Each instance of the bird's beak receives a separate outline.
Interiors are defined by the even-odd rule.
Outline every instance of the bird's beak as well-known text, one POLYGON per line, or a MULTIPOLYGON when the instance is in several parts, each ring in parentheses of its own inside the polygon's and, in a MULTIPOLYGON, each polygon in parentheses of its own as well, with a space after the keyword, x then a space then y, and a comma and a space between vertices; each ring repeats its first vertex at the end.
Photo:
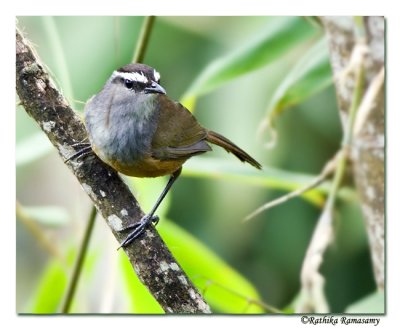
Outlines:
POLYGON ((166 92, 164 88, 156 82, 152 81, 152 83, 150 87, 146 87, 144 90, 146 94, 151 93, 166 94, 166 92))

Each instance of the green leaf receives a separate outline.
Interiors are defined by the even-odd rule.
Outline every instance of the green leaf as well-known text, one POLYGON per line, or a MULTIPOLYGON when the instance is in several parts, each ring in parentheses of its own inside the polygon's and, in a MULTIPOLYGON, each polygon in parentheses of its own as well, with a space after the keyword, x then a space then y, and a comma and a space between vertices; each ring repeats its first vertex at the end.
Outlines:
POLYGON ((360 314, 377 313, 385 313, 385 296, 383 292, 377 291, 373 293, 354 303, 347 307, 345 313, 356 313, 360 314))
POLYGON ((40 131, 29 137, 24 139, 16 144, 16 165, 19 166, 25 165, 35 161, 48 154, 54 148, 50 142, 43 132, 40 131))
MULTIPOLYGON (((127 313, 142 314, 164 314, 164 311, 147 289, 140 281, 133 270, 132 266, 125 253, 120 253, 121 255, 119 259, 126 293, 127 291, 128 305, 127 313)), ((146 214, 152 207, 165 186, 167 181, 166 177, 162 177, 150 179, 137 178, 133 177, 124 177, 140 204, 146 214)), ((157 211, 157 214, 163 221, 170 204, 170 194, 167 195, 157 211)))
POLYGON ((121 266, 122 274, 124 281, 125 292, 127 293, 128 299, 129 304, 127 312, 135 314, 163 314, 165 313, 161 307, 155 299, 150 293, 147 289, 140 281, 135 273, 132 268, 132 266, 127 257, 125 253, 120 253, 119 260, 121 266))
MULTIPOLYGON (((65 298, 65 295, 69 281, 72 267, 76 260, 77 254, 76 246, 74 245, 68 248, 67 255, 65 262, 57 258, 50 259, 45 267, 34 292, 33 292, 27 305, 27 311, 21 313, 48 314, 60 313, 62 304, 65 298)), ((91 252, 86 255, 80 279, 79 288, 72 303, 70 313, 74 313, 79 312, 82 307, 82 300, 76 297, 79 296, 79 291, 84 291, 84 295, 89 293, 87 288, 93 281, 93 276, 95 273, 96 264, 101 258, 99 252, 91 252)))
POLYGON ((67 212, 64 208, 55 206, 39 206, 31 207, 23 206, 22 210, 31 218, 42 224, 54 226, 61 226, 67 224, 68 220, 69 220, 69 216, 67 212))
POLYGON ((58 260, 54 259, 50 260, 43 273, 37 286, 36 291, 33 295, 31 304, 32 304, 31 310, 27 313, 33 313, 50 314, 59 312, 59 308, 67 285, 67 275, 65 267, 58 260))
POLYGON ((291 48, 314 35, 316 30, 309 25, 304 19, 297 17, 280 17, 272 20, 271 24, 263 31, 259 31, 259 37, 255 40, 222 57, 217 59, 208 65, 188 90, 182 100, 183 104, 190 103, 194 103, 193 96, 198 96, 214 89, 231 80, 271 63, 287 52, 291 48))
MULTIPOLYGON (((256 186, 288 191, 292 191, 307 185, 311 183, 316 178, 315 176, 301 173, 294 173, 271 167, 263 166, 262 170, 254 170, 254 168, 247 166, 236 161, 224 160, 204 156, 190 159, 184 166, 182 176, 199 177, 218 179, 228 179, 246 184, 250 184, 256 186)), ((329 184, 325 183, 303 194, 302 197, 309 202, 317 206, 321 206, 324 202, 326 194, 329 188, 329 184)))
POLYGON ((158 226, 158 230, 163 239, 170 248, 174 256, 192 281, 203 295, 207 302, 218 311, 224 313, 265 313, 264 309, 253 303, 247 301, 251 299, 259 301, 260 297, 253 285, 240 274, 194 237, 170 221, 163 218, 158 226))
MULTIPOLYGON (((259 302, 260 298, 255 288, 247 280, 191 235, 164 217, 157 227, 159 232, 163 239, 170 248, 174 256, 200 292, 205 292, 205 299, 213 307, 220 312, 227 313, 263 313, 264 309, 254 303, 249 303, 250 298, 259 302)), ((164 312, 157 302, 142 283, 141 283, 132 269, 132 268, 125 254, 120 257, 122 271, 130 303, 129 312, 139 314, 159 314, 164 312)))
POLYGON ((270 121, 286 108, 299 104, 328 86, 332 83, 332 75, 328 51, 327 38, 323 38, 313 46, 297 63, 284 79, 275 92, 269 105, 267 112, 268 120, 270 121))

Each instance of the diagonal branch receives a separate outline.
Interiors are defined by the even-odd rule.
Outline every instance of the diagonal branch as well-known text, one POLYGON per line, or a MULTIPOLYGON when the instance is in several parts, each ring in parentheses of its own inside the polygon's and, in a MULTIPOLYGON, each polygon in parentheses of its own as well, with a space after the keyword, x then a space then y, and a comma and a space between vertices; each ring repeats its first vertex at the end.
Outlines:
MULTIPOLYGON (((34 54, 27 42, 17 29, 16 34, 16 89, 21 102, 28 114, 36 121, 57 150, 64 161, 76 151, 72 145, 85 139, 86 135, 86 130, 78 115, 71 109, 62 95, 56 88, 34 54)), ((149 228, 141 239, 131 244, 124 249, 137 275, 161 306, 168 313, 209 313, 210 309, 178 264, 154 228, 149 228)), ((78 161, 71 161, 67 164, 106 221, 117 241, 122 243, 128 232, 120 232, 121 229, 138 221, 144 215, 138 203, 115 171, 103 163, 96 156, 90 156, 78 161)))

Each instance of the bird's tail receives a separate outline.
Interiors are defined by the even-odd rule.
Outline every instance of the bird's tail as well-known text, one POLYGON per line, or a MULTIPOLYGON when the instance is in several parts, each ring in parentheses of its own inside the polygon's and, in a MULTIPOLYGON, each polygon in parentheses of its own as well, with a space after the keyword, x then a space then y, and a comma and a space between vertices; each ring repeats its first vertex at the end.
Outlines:
POLYGON ((257 162, 257 161, 244 151, 228 139, 221 135, 215 132, 211 131, 207 131, 207 135, 206 140, 211 143, 219 146, 223 148, 228 152, 230 152, 234 154, 237 158, 243 162, 246 162, 250 164, 258 169, 261 169, 261 164, 257 162))

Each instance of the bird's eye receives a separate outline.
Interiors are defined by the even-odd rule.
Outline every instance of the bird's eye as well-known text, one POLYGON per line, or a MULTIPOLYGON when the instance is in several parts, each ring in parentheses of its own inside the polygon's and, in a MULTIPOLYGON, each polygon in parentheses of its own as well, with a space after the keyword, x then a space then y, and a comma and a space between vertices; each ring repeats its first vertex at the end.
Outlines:
POLYGON ((128 89, 132 89, 134 84, 132 80, 128 79, 125 79, 124 82, 126 88, 128 89))

